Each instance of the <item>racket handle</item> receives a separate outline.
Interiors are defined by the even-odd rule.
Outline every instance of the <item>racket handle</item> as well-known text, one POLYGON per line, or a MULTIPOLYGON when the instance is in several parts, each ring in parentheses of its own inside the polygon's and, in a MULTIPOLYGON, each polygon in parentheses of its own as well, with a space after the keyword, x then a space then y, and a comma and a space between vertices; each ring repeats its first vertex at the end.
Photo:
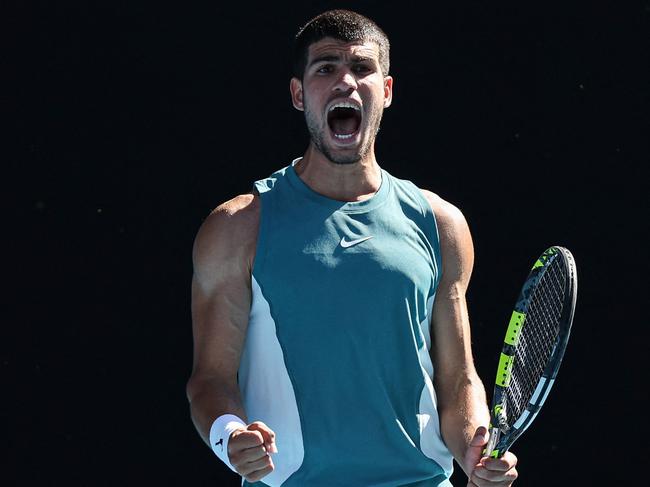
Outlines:
MULTIPOLYGON (((484 456, 490 457, 493 456, 494 449, 499 439, 500 433, 499 428, 494 428, 494 427, 490 429, 490 434, 488 443, 484 452, 484 456)), ((499 452, 494 452, 498 455, 499 452)))

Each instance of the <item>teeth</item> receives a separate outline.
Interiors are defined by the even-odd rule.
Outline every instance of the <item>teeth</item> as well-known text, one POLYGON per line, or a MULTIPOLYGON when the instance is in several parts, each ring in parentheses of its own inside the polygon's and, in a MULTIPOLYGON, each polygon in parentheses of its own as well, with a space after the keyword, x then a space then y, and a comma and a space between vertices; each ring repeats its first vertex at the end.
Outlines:
POLYGON ((341 134, 334 134, 335 137, 339 139, 350 139, 354 134, 343 135, 341 134))
POLYGON ((360 111, 360 107, 353 103, 343 101, 345 102, 340 102, 336 103, 329 108, 329 112, 336 108, 351 108, 357 111, 360 111))

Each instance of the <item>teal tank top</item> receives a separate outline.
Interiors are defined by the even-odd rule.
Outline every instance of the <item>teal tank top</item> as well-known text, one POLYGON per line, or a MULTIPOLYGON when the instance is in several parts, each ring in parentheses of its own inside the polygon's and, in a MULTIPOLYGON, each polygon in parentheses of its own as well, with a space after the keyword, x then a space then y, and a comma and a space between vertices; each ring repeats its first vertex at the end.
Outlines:
POLYGON ((239 384, 249 422, 261 420, 275 431, 278 453, 272 456, 276 469, 259 483, 242 485, 301 487, 349 487, 449 486, 453 458, 441 438, 430 356, 430 316, 441 269, 439 241, 435 217, 421 191, 411 182, 395 178, 382 169, 381 187, 371 198, 358 202, 340 202, 315 193, 300 179, 293 167, 298 160, 254 185, 261 198, 259 233, 252 277, 252 299, 249 323, 238 375, 239 384))

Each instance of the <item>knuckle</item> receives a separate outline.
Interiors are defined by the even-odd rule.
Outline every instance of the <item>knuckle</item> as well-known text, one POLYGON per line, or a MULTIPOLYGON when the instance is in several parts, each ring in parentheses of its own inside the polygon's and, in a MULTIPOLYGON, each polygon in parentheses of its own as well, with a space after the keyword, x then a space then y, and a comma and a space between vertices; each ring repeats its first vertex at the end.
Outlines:
POLYGON ((256 431, 242 431, 237 438, 239 439, 235 444, 240 448, 244 448, 254 446, 260 446, 263 442, 263 438, 260 432, 256 431))
POLYGON ((235 447, 244 440, 245 437, 244 432, 240 431, 239 432, 235 431, 230 437, 228 444, 229 449, 230 451, 231 446, 235 447))
POLYGON ((243 432, 244 434, 246 430, 242 428, 239 428, 235 430, 230 434, 230 439, 231 441, 236 438, 240 436, 243 432))
POLYGON ((264 468, 256 471, 249 474, 247 478, 248 481, 255 482, 259 480, 260 480, 267 475, 274 469, 270 467, 266 467, 264 468))
POLYGON ((266 454, 265 450, 260 446, 249 449, 248 451, 250 458, 251 461, 254 461, 262 459, 266 454))

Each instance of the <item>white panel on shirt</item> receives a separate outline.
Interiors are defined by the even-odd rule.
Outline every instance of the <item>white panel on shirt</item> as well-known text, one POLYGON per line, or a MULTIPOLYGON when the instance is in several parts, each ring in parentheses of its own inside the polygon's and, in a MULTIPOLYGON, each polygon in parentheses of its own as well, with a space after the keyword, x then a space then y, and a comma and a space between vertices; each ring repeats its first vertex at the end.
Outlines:
POLYGON ((281 486, 302 464, 304 457, 304 450, 301 426, 295 394, 286 366, 283 353, 276 332, 276 324, 270 313, 270 307, 256 279, 252 275, 252 301, 247 334, 239 370, 239 384, 249 422, 261 421, 268 425, 275 433, 278 453, 271 455, 276 469, 262 479, 263 483, 272 487, 281 486))

